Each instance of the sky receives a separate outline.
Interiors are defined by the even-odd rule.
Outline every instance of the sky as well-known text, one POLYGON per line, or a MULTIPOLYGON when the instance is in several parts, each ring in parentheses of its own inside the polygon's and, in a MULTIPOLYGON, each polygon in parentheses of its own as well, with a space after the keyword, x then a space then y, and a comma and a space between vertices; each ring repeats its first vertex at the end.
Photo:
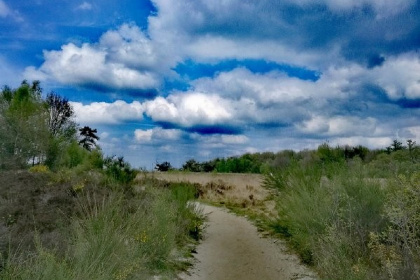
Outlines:
POLYGON ((69 99, 76 113, 76 122, 98 129, 99 143, 105 154, 123 156, 135 167, 152 169, 157 162, 169 161, 175 168, 191 158, 201 161, 253 152, 313 149, 325 142, 334 145, 361 145, 371 148, 383 148, 390 145, 394 139, 420 141, 420 1, 414 0, 127 0, 53 0, 0 0, 0 85, 18 86, 23 79, 40 81, 45 93, 53 91, 69 99))

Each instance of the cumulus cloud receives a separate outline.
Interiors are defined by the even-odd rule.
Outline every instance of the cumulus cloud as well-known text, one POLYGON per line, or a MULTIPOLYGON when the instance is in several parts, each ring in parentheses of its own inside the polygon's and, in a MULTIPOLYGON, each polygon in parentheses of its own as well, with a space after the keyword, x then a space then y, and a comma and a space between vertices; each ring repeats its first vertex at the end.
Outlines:
POLYGON ((370 77, 376 84, 384 89, 389 98, 395 100, 403 98, 412 99, 420 99, 420 55, 417 53, 408 53, 388 58, 380 67, 377 67, 368 73, 370 77))
POLYGON ((182 0, 176 2, 165 0, 153 0, 159 13, 149 18, 149 33, 153 39, 162 42, 166 52, 181 57, 189 56, 196 60, 207 61, 231 58, 260 58, 275 61, 324 69, 335 63, 343 63, 347 59, 367 64, 375 54, 393 54, 397 52, 417 49, 420 45, 415 39, 419 34, 419 10, 415 8, 416 0, 379 1, 369 0, 339 0, 326 0, 276 1, 264 0, 255 2, 235 0, 196 1, 182 0), (326 5, 329 9, 315 9, 314 5, 326 5), (173 45, 184 46, 176 50, 172 49, 173 45), (331 11, 338 13, 335 17, 331 17, 331 11), (189 15, 186 19, 183 15, 188 10, 189 15))
POLYGON ((133 120, 137 120, 139 121, 143 119, 144 106, 140 102, 136 101, 129 103, 119 100, 112 103, 100 102, 94 102, 90 104, 85 105, 81 103, 77 102, 70 102, 75 112, 76 118, 79 123, 90 124, 117 124, 121 123, 125 121, 133 120))
POLYGON ((159 127, 155 128, 146 130, 136 129, 134 132, 134 136, 137 143, 148 143, 154 141, 158 141, 162 140, 166 141, 171 140, 178 140, 182 133, 180 130, 174 129, 163 129, 159 127))
POLYGON ((343 136, 347 137, 350 136, 369 135, 374 136, 376 133, 376 125, 377 121, 371 117, 364 118, 348 116, 336 116, 328 118, 324 116, 314 116, 311 120, 305 121, 301 124, 297 125, 299 130, 303 132, 320 136, 334 136, 332 137, 343 136))
POLYGON ((145 113, 157 122, 172 123, 184 127, 191 127, 195 125, 213 125, 222 124, 232 117, 227 101, 216 95, 212 95, 196 92, 188 92, 169 95, 167 98, 159 97, 151 101, 145 102, 145 113))
POLYGON ((118 30, 105 33, 101 38, 98 44, 92 44, 84 43, 79 47, 72 43, 62 46, 60 51, 44 51, 44 57, 45 61, 39 68, 29 67, 26 69, 25 76, 29 79, 52 79, 64 84, 69 84, 96 89, 121 90, 127 90, 131 91, 140 90, 149 90, 154 89, 159 86, 160 81, 158 75, 149 69, 153 59, 151 52, 150 42, 138 27, 130 25, 123 25, 118 30))

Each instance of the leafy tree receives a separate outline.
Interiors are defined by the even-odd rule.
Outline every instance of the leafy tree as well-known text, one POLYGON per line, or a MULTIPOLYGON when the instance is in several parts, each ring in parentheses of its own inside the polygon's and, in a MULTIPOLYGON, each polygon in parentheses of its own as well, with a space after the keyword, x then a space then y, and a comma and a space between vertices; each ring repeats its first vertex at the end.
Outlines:
POLYGON ((195 160, 193 159, 189 159, 182 167, 182 169, 186 171, 196 172, 200 172, 201 170, 201 164, 195 160))
POLYGON ((48 144, 49 133, 46 124, 46 111, 41 99, 41 89, 38 81, 34 81, 31 86, 24 80, 20 87, 13 91, 8 87, 4 87, 1 94, 0 103, 0 122, 1 126, 0 135, 0 163, 3 167, 14 168, 20 168, 32 161, 33 164, 41 162, 45 157, 48 144))
POLYGON ((87 150, 90 151, 97 146, 96 141, 100 139, 96 134, 97 133, 97 129, 92 129, 88 126, 84 126, 84 127, 79 129, 80 133, 80 135, 82 138, 79 142, 80 145, 87 150))
POLYGON ((403 146, 402 142, 401 142, 396 139, 392 141, 394 142, 390 145, 390 150, 394 152, 397 151, 402 150, 406 148, 407 147, 403 146))

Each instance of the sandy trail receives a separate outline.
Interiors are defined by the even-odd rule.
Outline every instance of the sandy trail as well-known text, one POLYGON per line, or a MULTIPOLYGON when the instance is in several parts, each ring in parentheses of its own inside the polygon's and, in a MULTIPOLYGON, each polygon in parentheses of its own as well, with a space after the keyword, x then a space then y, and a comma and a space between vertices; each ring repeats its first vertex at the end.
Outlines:
POLYGON ((197 247, 196 262, 192 270, 188 274, 180 275, 181 279, 190 280, 210 280, 239 279, 243 280, 260 279, 268 280, 293 279, 316 279, 315 275, 307 268, 299 263, 298 257, 291 255, 286 251, 286 247, 282 241, 268 238, 262 238, 255 227, 248 221, 245 218, 236 216, 221 208, 203 205, 204 213, 208 215, 208 224, 206 229, 203 242, 197 247))
MULTIPOLYGON (((300 280, 311 280, 317 278, 313 272, 299 262, 299 258, 288 251, 284 241, 270 238, 262 238, 256 227, 245 218, 229 213, 226 209, 200 204, 208 217, 207 226, 204 232, 204 240, 196 247, 195 263, 192 269, 179 277, 185 280, 285 280, 291 279, 300 280)), ((262 187, 263 176, 255 174, 225 174, 203 173, 173 173, 163 172, 153 174, 154 178, 175 182, 187 181, 193 183, 198 183, 204 186, 202 198, 216 204, 231 204, 238 205, 256 213, 269 216, 276 215, 275 202, 268 199, 269 191, 262 187), (212 187, 209 183, 216 183, 216 188, 212 187)))

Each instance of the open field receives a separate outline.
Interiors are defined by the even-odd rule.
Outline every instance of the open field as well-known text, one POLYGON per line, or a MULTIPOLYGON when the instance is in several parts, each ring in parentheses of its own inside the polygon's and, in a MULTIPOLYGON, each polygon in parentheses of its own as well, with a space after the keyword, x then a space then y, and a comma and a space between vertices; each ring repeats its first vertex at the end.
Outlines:
POLYGON ((270 191, 262 187, 263 176, 258 174, 245 174, 223 173, 200 173, 178 172, 155 172, 147 175, 152 176, 159 180, 165 180, 171 182, 186 182, 198 184, 200 199, 205 202, 217 205, 224 205, 229 208, 248 208, 248 212, 253 212, 270 216, 276 215, 274 201, 270 199, 270 191))

